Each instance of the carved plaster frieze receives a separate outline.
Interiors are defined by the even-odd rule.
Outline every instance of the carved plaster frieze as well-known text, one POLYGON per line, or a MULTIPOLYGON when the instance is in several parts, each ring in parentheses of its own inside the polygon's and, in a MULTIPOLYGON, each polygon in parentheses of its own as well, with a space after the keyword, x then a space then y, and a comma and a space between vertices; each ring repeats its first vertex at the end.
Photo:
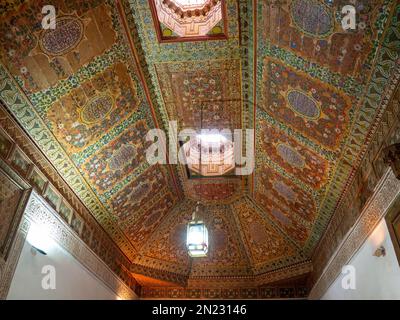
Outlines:
POLYGON ((27 203, 26 208, 21 220, 13 246, 12 246, 9 258, 5 264, 0 264, 0 299, 5 299, 26 237, 32 224, 46 225, 50 237, 68 252, 89 271, 101 281, 121 299, 137 299, 137 295, 94 253, 64 221, 60 219, 56 211, 49 206, 34 190, 31 195, 27 203))
POLYGON ((396 177, 392 170, 389 169, 378 184, 375 192, 364 208, 358 220, 353 228, 334 254, 322 273, 311 290, 309 297, 311 299, 320 299, 330 286, 341 273, 342 266, 347 264, 373 231, 379 222, 384 216, 392 204, 400 195, 400 182, 396 177))

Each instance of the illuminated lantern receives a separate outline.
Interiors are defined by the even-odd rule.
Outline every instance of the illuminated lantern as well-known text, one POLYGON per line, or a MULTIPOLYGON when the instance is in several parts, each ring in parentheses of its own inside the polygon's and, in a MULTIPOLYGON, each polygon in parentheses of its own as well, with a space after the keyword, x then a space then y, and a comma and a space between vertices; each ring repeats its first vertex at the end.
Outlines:
POLYGON ((198 206, 193 214, 193 219, 188 223, 187 230, 187 244, 188 254, 192 257, 206 257, 208 250, 208 231, 203 221, 199 220, 196 220, 196 213, 198 210, 198 206))

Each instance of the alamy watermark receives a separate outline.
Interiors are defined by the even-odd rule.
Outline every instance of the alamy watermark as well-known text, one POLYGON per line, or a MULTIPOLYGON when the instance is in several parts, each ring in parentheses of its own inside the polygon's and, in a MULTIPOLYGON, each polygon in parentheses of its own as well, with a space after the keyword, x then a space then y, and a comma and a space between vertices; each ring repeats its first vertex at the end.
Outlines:
POLYGON ((41 11, 44 16, 41 23, 43 29, 47 30, 48 29, 52 29, 52 30, 56 29, 56 10, 54 6, 52 5, 46 5, 42 7, 42 11, 41 11))
POLYGON ((344 290, 356 290, 356 268, 352 265, 344 265, 342 268, 341 272, 343 276, 342 280, 341 281, 341 285, 344 290))
POLYGON ((50 265, 45 265, 44 267, 43 265, 41 272, 44 276, 42 278, 41 285, 43 290, 55 290, 56 288, 56 270, 54 266, 50 265))
MULTIPOLYGON (((349 4, 342 7, 341 11, 342 17, 341 23, 343 30, 356 30, 357 24, 356 17, 357 11, 354 5, 349 4)), ((44 16, 41 23, 43 29, 47 30, 48 29, 52 29, 52 30, 56 29, 56 8, 52 5, 46 5, 42 7, 41 12, 44 16)), ((275 5, 286 4, 288 1, 282 1, 278 0, 276 1, 271 1, 270 3, 275 5)), ((357 25, 361 29, 365 28, 365 23, 361 22, 357 25)), ((332 0, 328 2, 333 5, 334 1, 332 0)))

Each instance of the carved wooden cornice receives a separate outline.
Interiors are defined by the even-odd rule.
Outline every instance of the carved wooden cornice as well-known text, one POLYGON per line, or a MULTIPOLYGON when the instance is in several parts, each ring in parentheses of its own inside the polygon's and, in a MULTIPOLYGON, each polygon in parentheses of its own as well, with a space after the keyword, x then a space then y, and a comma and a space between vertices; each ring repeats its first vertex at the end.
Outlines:
POLYGON ((287 286, 269 286, 265 287, 239 288, 193 288, 171 287, 151 287, 143 288, 141 294, 141 299, 306 299, 308 291, 305 286, 287 286))
POLYGON ((141 266, 136 264, 131 264, 131 271, 134 275, 138 274, 143 276, 161 280, 176 284, 177 286, 191 288, 214 288, 218 289, 235 288, 248 288, 253 287, 255 288, 290 278, 308 275, 312 270, 312 265, 311 261, 307 261, 292 266, 252 276, 200 276, 196 277, 188 275, 182 275, 174 273, 141 266))

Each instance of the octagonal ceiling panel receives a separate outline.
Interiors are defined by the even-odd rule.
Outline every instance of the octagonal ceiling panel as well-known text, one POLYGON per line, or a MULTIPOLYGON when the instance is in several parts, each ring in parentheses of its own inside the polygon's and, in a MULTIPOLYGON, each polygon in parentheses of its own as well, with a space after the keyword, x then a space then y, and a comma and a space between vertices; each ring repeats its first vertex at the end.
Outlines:
POLYGON ((226 39, 226 8, 224 0, 190 1, 168 0, 150 0, 149 2, 158 39, 161 42, 173 42, 211 40, 222 39, 226 39))
POLYGON ((59 30, 41 30, 39 15, 45 1, 37 0, 5 7, 0 24, 0 96, 19 123, 28 133, 79 197, 132 262, 132 272, 145 282, 168 285, 174 277, 182 284, 189 279, 225 276, 249 277, 297 266, 309 259, 368 144, 371 132, 383 112, 380 99, 394 74, 399 57, 398 35, 400 6, 396 0, 354 1, 360 16, 357 31, 343 32, 337 12, 346 1, 335 1, 334 5, 321 0, 291 0, 275 6, 269 1, 222 1, 227 13, 225 38, 211 41, 159 43, 149 1, 132 0, 52 1, 58 10, 59 30), (144 138, 148 128, 167 128, 169 121, 178 121, 179 127, 222 129, 255 128, 256 166, 252 176, 192 179, 183 166, 148 165, 143 152, 150 145, 144 138), (206 207, 205 219, 210 231, 210 255, 202 260, 191 261, 186 252, 184 234, 196 199, 206 207), (173 274, 158 282, 147 278, 173 274), (182 192, 187 199, 179 202, 182 192))

